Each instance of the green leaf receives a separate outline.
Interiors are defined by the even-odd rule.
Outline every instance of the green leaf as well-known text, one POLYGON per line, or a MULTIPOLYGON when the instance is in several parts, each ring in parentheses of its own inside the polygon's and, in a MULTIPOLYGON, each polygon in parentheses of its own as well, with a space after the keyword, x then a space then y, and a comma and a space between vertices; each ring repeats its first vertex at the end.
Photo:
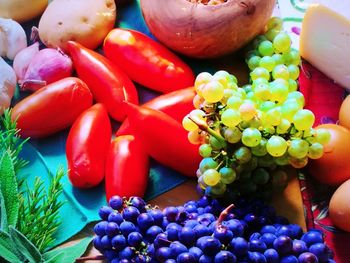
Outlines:
POLYGON ((0 258, 2 258, 10 262, 16 263, 18 262, 22 262, 25 260, 24 259, 13 244, 13 243, 9 235, 9 234, 6 233, 2 231, 0 231, 0 258))
POLYGON ((10 236, 13 242, 18 248, 20 252, 26 259, 27 260, 32 263, 38 263, 42 262, 42 256, 40 252, 38 250, 23 234, 11 226, 10 227, 10 236))
POLYGON ((18 216, 19 206, 18 191, 16 177, 11 157, 7 151, 4 151, 1 157, 0 162, 0 190, 3 196, 5 205, 5 209, 7 214, 7 221, 8 225, 16 226, 18 216))
POLYGON ((91 237, 86 237, 88 238, 83 239, 78 243, 68 247, 59 248, 52 250, 49 251, 42 255, 46 263, 47 262, 58 263, 62 262, 69 263, 74 263, 78 257, 79 258, 82 254, 83 255, 86 250, 92 239, 91 237), (61 253, 64 253, 64 257, 59 257, 57 256, 62 254, 61 253))
POLYGON ((1 191, 0 192, 0 230, 2 230, 6 232, 8 231, 7 212, 6 211, 5 201, 1 191))

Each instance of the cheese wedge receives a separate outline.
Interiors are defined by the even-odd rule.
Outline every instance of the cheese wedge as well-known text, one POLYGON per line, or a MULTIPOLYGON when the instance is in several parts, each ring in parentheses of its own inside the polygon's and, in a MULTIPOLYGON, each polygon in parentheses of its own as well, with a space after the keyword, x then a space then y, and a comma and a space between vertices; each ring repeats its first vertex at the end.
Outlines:
POLYGON ((330 78, 343 87, 350 90, 350 19, 334 11, 329 8, 319 4, 312 4, 307 10, 302 25, 300 41, 300 53, 302 57, 330 78))

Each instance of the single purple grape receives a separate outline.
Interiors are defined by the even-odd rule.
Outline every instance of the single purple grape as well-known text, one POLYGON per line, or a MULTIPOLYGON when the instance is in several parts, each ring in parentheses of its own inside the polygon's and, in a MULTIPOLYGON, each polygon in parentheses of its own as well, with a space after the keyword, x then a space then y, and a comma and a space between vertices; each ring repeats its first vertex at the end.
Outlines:
POLYGON ((249 260, 251 260, 248 262, 255 263, 267 263, 267 261, 265 257, 262 253, 256 252, 249 252, 248 255, 249 260))
POLYGON ((317 256, 312 253, 308 252, 303 252, 305 253, 300 254, 298 258, 299 262, 300 263, 317 263, 319 262, 317 256))
POLYGON ((192 213, 197 212, 197 208, 196 204, 194 204, 190 203, 192 204, 185 204, 185 211, 189 212, 187 213, 192 213))
POLYGON ((159 209, 152 209, 147 212, 152 216, 154 220, 154 224, 161 227, 163 222, 163 218, 164 216, 161 210, 159 209))
POLYGON ((119 253, 119 257, 122 261, 122 259, 131 260, 133 258, 134 254, 134 249, 133 251, 130 247, 126 247, 121 251, 119 253))
POLYGON ((209 213, 205 213, 203 214, 199 216, 198 215, 197 221, 201 224, 208 226, 209 225, 216 220, 215 216, 213 214, 209 213))
POLYGON ((99 210, 99 212, 98 212, 101 219, 107 221, 108 219, 109 214, 113 212, 114 211, 111 207, 107 206, 102 206, 99 210))
POLYGON ((243 236, 244 230, 244 225, 242 225, 241 221, 240 221, 236 219, 232 219, 228 221, 226 221, 226 226, 232 231, 234 236, 236 237, 243 236))
POLYGON ((193 212, 188 215, 188 219, 192 219, 197 220, 197 219, 199 215, 197 212, 193 212))
POLYGON ((138 232, 132 232, 128 235, 127 239, 129 246, 135 247, 139 247, 143 239, 143 236, 138 232))
POLYGON ((273 246, 274 248, 279 254, 284 255, 285 255, 292 252, 293 247, 293 243, 290 237, 286 236, 280 236, 273 242, 273 246))
POLYGON ((272 225, 266 225, 265 227, 264 225, 260 231, 261 234, 268 233, 275 234, 276 232, 276 228, 272 225))
POLYGON ((195 233, 196 237, 196 239, 200 239, 199 238, 204 236, 208 236, 212 234, 212 231, 206 226, 201 224, 197 224, 199 225, 196 225, 193 229, 195 233))
POLYGON ((137 218, 137 224, 141 231, 145 231, 154 224, 154 220, 151 214, 145 213, 141 213, 137 218))
POLYGON ((258 252, 263 253, 267 248, 266 244, 260 239, 254 239, 249 242, 249 251, 254 252, 258 252))
POLYGON ((184 226, 188 227, 193 228, 200 223, 196 220, 190 219, 192 220, 187 220, 184 226))
POLYGON ((196 263, 197 261, 196 262, 196 257, 190 253, 189 252, 185 252, 180 254, 179 254, 176 259, 177 262, 180 263, 196 263))
POLYGON ((204 213, 204 208, 200 207, 197 209, 198 216, 199 215, 205 214, 204 213))
POLYGON ((132 206, 136 207, 140 212, 141 213, 142 213, 146 212, 146 208, 145 208, 147 204, 146 203, 143 199, 139 197, 133 196, 134 197, 130 197, 129 202, 132 206))
POLYGON ((264 253, 264 255, 266 259, 267 263, 279 263, 279 256, 278 252, 274 249, 270 248, 271 249, 267 249, 264 253))
POLYGON ((221 247, 221 244, 219 240, 215 238, 210 236, 211 237, 207 237, 206 241, 199 246, 197 245, 203 252, 205 254, 211 256, 213 256, 219 252, 221 247))
POLYGON ((108 262, 111 262, 113 259, 118 258, 118 253, 114 252, 116 251, 111 250, 107 250, 103 253, 108 262))
POLYGON ((119 233, 119 227, 117 223, 113 222, 109 222, 106 227, 106 231, 105 231, 108 236, 112 237, 119 233))
POLYGON ((190 246, 195 243, 196 239, 195 231, 191 228, 187 227, 183 227, 181 230, 180 232, 179 230, 178 237, 179 241, 187 246, 190 246))
POLYGON ((203 254, 199 259, 199 263, 212 263, 214 259, 213 257, 203 254))
POLYGON ((172 252, 172 257, 175 258, 180 254, 186 252, 188 252, 188 250, 186 246, 178 241, 175 241, 171 243, 169 247, 171 248, 172 252))
POLYGON ((161 247, 167 247, 169 246, 171 242, 168 240, 167 235, 166 233, 162 233, 158 234, 154 241, 153 246, 154 244, 155 249, 157 249, 161 247))
POLYGON ((137 221, 137 219, 140 214, 139 210, 135 207, 131 206, 128 206, 123 210, 122 214, 125 221, 129 221, 133 223, 136 223, 137 221))
POLYGON ((122 209, 124 202, 123 198, 119 196, 112 196, 109 200, 109 205, 112 209, 117 210, 118 210, 122 209))
POLYGON ((197 247, 192 247, 189 249, 189 253, 190 253, 195 256, 197 263, 199 259, 203 254, 202 250, 197 247))
POLYGON ((220 225, 219 226, 215 228, 214 233, 213 233, 215 238, 217 238, 222 244, 226 245, 231 241, 234 236, 232 231, 228 229, 228 227, 220 225))
POLYGON ((174 259, 168 259, 163 263, 175 263, 178 262, 174 259))
POLYGON ((111 213, 110 213, 108 217, 108 221, 110 222, 114 222, 118 224, 119 226, 124 220, 122 214, 116 211, 115 211, 111 213))
POLYGON ((261 235, 260 233, 256 232, 255 232, 251 234, 249 238, 249 241, 256 239, 260 239, 261 235))
POLYGON ((100 251, 104 250, 103 249, 103 247, 101 243, 101 237, 99 236, 95 236, 93 240, 93 244, 96 249, 100 251))
POLYGON ((327 246, 323 243, 318 243, 311 245, 309 248, 309 252, 310 252, 317 256, 318 260, 321 262, 325 262, 329 259, 332 258, 332 252, 329 248, 328 246, 327 246))
POLYGON ((237 260, 236 256, 230 252, 225 250, 223 250, 221 251, 215 255, 214 262, 217 263, 235 263, 237 260))
POLYGON ((232 252, 236 255, 238 256, 242 256, 246 254, 248 252, 249 246, 248 242, 243 238, 241 237, 237 237, 233 239, 232 239, 230 243, 232 252))
POLYGON ((288 225, 283 225, 279 227, 278 227, 276 231, 276 234, 274 235, 278 236, 276 237, 284 235, 289 237, 292 238, 293 234, 292 230, 291 229, 288 225))
POLYGON ((127 242, 124 236, 122 235, 118 235, 114 237, 113 237, 111 241, 112 247, 118 251, 120 251, 126 247, 127 243, 127 242))
POLYGON ((285 256, 281 258, 280 263, 297 263, 299 262, 297 257, 296 257, 293 255, 287 255, 289 256, 285 256))
POLYGON ((324 242, 322 233, 320 231, 316 230, 310 230, 302 235, 301 240, 305 242, 309 248, 312 244, 320 243, 322 243, 324 242))
POLYGON ((295 255, 299 255, 304 252, 307 252, 308 250, 308 248, 305 242, 301 240, 296 240, 298 239, 294 240, 293 241, 293 252, 295 255))
POLYGON ((173 223, 169 223, 166 227, 166 229, 167 235, 169 240, 172 241, 178 240, 178 233, 180 232, 182 228, 179 224, 172 222, 173 223))
POLYGON ((289 227, 292 233, 292 234, 291 238, 295 239, 299 239, 303 235, 303 231, 301 227, 302 226, 300 226, 296 224, 290 224, 289 227))
POLYGON ((270 233, 264 233, 260 238, 260 240, 264 242, 265 243, 267 248, 273 248, 273 243, 276 238, 277 238, 274 234, 270 233))
POLYGON ((156 257, 155 256, 155 249, 153 244, 152 244, 148 245, 148 246, 146 251, 148 255, 152 258, 156 257))
POLYGON ((103 249, 108 250, 106 249, 111 249, 112 247, 111 242, 111 238, 109 236, 105 235, 106 236, 101 237, 101 245, 103 249))
POLYGON ((107 221, 101 221, 97 223, 94 227, 94 231, 98 236, 102 236, 106 235, 106 231, 108 223, 107 221))
POLYGON ((155 253, 156 259, 160 261, 161 262, 163 262, 168 259, 172 258, 172 252, 170 248, 168 247, 160 247, 155 253))
POLYGON ((148 257, 144 255, 138 255, 134 258, 134 262, 137 263, 148 263, 149 261, 148 257))
POLYGON ((121 223, 119 227, 122 234, 126 237, 132 232, 138 231, 137 230, 135 226, 132 222, 126 221, 125 221, 121 223))
POLYGON ((148 241, 152 243, 158 234, 163 233, 163 229, 156 225, 152 226, 146 231, 146 237, 148 241))
POLYGON ((177 208, 172 206, 168 206, 170 207, 166 207, 163 211, 163 213, 169 222, 174 222, 176 219, 178 212, 179 212, 177 208))

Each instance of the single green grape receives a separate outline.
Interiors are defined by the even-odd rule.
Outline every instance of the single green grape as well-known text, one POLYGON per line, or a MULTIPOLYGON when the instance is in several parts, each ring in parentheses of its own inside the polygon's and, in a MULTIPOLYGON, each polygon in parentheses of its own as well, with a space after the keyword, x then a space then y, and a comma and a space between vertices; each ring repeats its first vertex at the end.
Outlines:
POLYGON ((252 86, 253 92, 254 90, 257 85, 263 84, 267 84, 270 82, 265 78, 258 78, 254 80, 253 81, 252 86))
POLYGON ((240 164, 243 164, 249 162, 252 156, 251 153, 250 149, 244 146, 240 146, 234 153, 234 156, 240 164))
POLYGON ((281 156, 286 152, 287 148, 287 143, 285 139, 283 137, 274 135, 267 141, 266 148, 268 153, 272 156, 277 157, 281 156))
POLYGON ((204 99, 200 96, 198 94, 194 96, 193 101, 193 106, 197 109, 201 108, 201 106, 204 101, 204 99))
POLYGON ((288 66, 288 68, 290 79, 295 80, 297 80, 299 76, 300 73, 299 68, 298 66, 292 64, 288 66))
POLYGON ((198 74, 195 80, 195 86, 196 88, 200 86, 201 84, 205 84, 209 83, 212 79, 212 75, 210 73, 206 72, 201 72, 203 73, 198 74))
POLYGON ((252 181, 256 184, 261 185, 265 184, 269 181, 270 177, 269 173, 263 168, 258 168, 254 170, 252 174, 252 181))
POLYGON ((276 65, 284 64, 284 60, 282 55, 280 54, 274 54, 273 53, 272 58, 275 62, 275 66, 276 65))
POLYGON ((221 116, 221 121, 225 126, 230 127, 234 127, 238 125, 241 121, 241 117, 239 111, 229 108, 225 110, 224 110, 221 116))
POLYGON ((242 88, 238 88, 237 91, 238 95, 243 99, 247 98, 246 97, 246 93, 244 89, 242 88))
POLYGON ((301 109, 300 105, 298 104, 296 100, 292 99, 294 100, 288 100, 284 102, 281 106, 281 111, 282 117, 286 119, 290 122, 294 121, 293 120, 293 118, 296 112, 301 109))
POLYGON ((270 72, 273 70, 276 65, 275 60, 270 56, 266 56, 262 57, 259 61, 259 65, 257 65, 266 69, 270 72))
POLYGON ((308 154, 307 156, 311 159, 318 159, 322 157, 324 152, 324 148, 322 144, 318 142, 316 142, 310 145, 308 150, 308 154))
POLYGON ((268 30, 273 29, 281 30, 283 26, 283 20, 279 17, 271 17, 268 22, 267 24, 267 28, 268 30))
POLYGON ((272 42, 268 40, 264 40, 266 41, 262 41, 258 46, 258 50, 262 57, 263 56, 272 56, 274 53, 274 47, 272 42))
POLYGON ((248 102, 244 102, 239 108, 239 111, 241 119, 245 121, 249 121, 250 120, 256 116, 256 109, 254 104, 248 102))
POLYGON ((292 140, 291 141, 288 148, 288 152, 290 156, 296 158, 300 159, 305 157, 306 156, 307 156, 309 148, 309 145, 305 140, 297 138, 292 140))
POLYGON ((248 84, 245 85, 241 88, 244 89, 245 92, 248 93, 252 91, 253 91, 252 85, 248 84))
POLYGON ((210 157, 212 153, 212 149, 213 150, 211 146, 209 145, 211 144, 202 144, 199 148, 199 153, 203 158, 210 157))
POLYGON ((301 108, 303 108, 305 104, 305 100, 304 96, 301 92, 297 91, 294 91, 289 93, 287 98, 288 100, 290 99, 294 99, 299 103, 301 108))
POLYGON ((294 49, 291 49, 289 53, 290 55, 291 57, 292 55, 292 64, 298 66, 301 64, 301 58, 298 50, 294 49))
POLYGON ((228 99, 233 96, 235 92, 234 91, 234 90, 227 88, 224 91, 224 95, 222 99, 219 101, 224 105, 226 105, 228 99))
POLYGON ((304 167, 308 164, 308 158, 307 156, 305 157, 300 159, 291 157, 289 161, 289 164, 293 167, 297 169, 300 169, 304 167))
POLYGON ((269 30, 264 33, 266 34, 264 34, 267 39, 272 42, 275 38, 280 32, 280 30, 276 29, 269 29, 269 30))
POLYGON ((279 166, 284 166, 289 164, 289 159, 290 157, 287 151, 285 154, 279 157, 274 157, 275 164, 277 164, 279 166))
POLYGON ((264 122, 266 126, 273 125, 271 126, 276 126, 280 124, 282 119, 282 115, 280 110, 276 107, 275 108, 268 110, 265 115, 264 122))
POLYGON ((250 128, 254 128, 259 129, 261 127, 262 123, 261 121, 258 117, 257 115, 256 117, 255 117, 248 121, 248 124, 250 128))
POLYGON ((185 116, 182 121, 182 125, 186 131, 194 131, 198 129, 199 128, 197 124, 196 124, 191 120, 189 118, 189 114, 185 116))
POLYGON ((294 116, 293 119, 294 126, 299 130, 306 130, 310 129, 313 125, 315 120, 315 117, 313 113, 309 110, 305 109, 300 109, 302 110, 297 111, 294 116))
POLYGON ((213 75, 212 80, 217 81, 225 87, 226 87, 231 80, 230 74, 226 71, 222 70, 221 70, 219 71, 218 71, 213 75))
POLYGON ((210 103, 214 103, 218 102, 223 98, 224 94, 224 87, 220 82, 213 80, 215 81, 210 81, 209 83, 205 84, 204 88, 202 90, 202 95, 205 100, 210 103))
POLYGON ((199 144, 203 141, 203 137, 202 136, 201 131, 197 130, 193 130, 195 131, 190 131, 187 136, 190 143, 193 144, 199 144))
POLYGON ((289 90, 288 85, 283 84, 280 82, 279 82, 274 81, 270 83, 271 100, 274 101, 278 102, 282 102, 286 100, 289 93, 289 90))
POLYGON ((262 136, 259 130, 255 128, 246 128, 242 133, 242 143, 247 146, 250 147, 254 147, 259 145, 262 138, 262 136))
POLYGON ((235 170, 229 167, 222 167, 219 171, 219 172, 221 175, 221 182, 225 184, 229 184, 233 183, 236 179, 237 175, 235 170))
POLYGON ((259 157, 263 156, 267 154, 266 143, 267 145, 267 140, 265 138, 261 138, 260 143, 259 141, 259 145, 256 146, 251 148, 251 150, 252 154, 259 157))
POLYGON ((251 77, 253 81, 254 81, 259 78, 263 78, 267 80, 271 79, 270 78, 270 74, 268 70, 264 68, 260 67, 258 67, 254 69, 250 74, 251 77))
POLYGON ((221 175, 220 174, 217 170, 213 169, 209 169, 205 171, 202 176, 203 178, 204 183, 209 186, 214 186, 219 183, 221 179, 221 175))
POLYGON ((254 70, 255 68, 259 67, 261 58, 260 56, 253 56, 249 58, 248 63, 247 63, 250 70, 254 70))
POLYGON ((210 157, 205 157, 207 158, 202 159, 199 165, 199 169, 202 174, 207 170, 210 169, 215 169, 218 165, 218 164, 214 159, 210 157))
POLYGON ((289 88, 289 92, 293 92, 298 90, 298 84, 296 80, 290 79, 288 80, 289 88))
POLYGON ((218 140, 213 136, 209 136, 209 143, 211 146, 213 150, 220 150, 226 146, 227 145, 223 144, 225 143, 218 140))
POLYGON ((229 98, 228 99, 226 105, 229 108, 234 110, 238 110, 240 106, 243 102, 243 100, 239 97, 234 95, 229 98))
POLYGON ((242 133, 239 128, 235 127, 231 127, 233 128, 229 128, 225 129, 224 134, 224 138, 230 143, 236 143, 240 141, 242 136, 242 133))
POLYGON ((293 54, 291 53, 291 49, 289 52, 286 52, 282 54, 283 60, 284 60, 284 64, 287 65, 287 66, 292 64, 293 62, 293 54))
POLYGON ((225 185, 223 182, 220 182, 214 186, 211 186, 210 189, 209 194, 212 196, 216 196, 220 197, 220 196, 224 195, 227 189, 226 183, 225 185))
POLYGON ((328 130, 323 128, 320 128, 315 130, 316 135, 315 135, 317 142, 318 142, 323 145, 327 144, 327 142, 328 144, 331 138, 331 135, 328 130))
POLYGON ((259 111, 260 110, 264 112, 266 112, 272 109, 276 106, 275 102, 271 101, 265 101, 261 103, 259 107, 259 111))
POLYGON ((273 47, 276 53, 283 53, 289 51, 289 50, 291 46, 291 39, 289 35, 284 32, 280 32, 280 33, 276 35, 273 41, 273 47))
POLYGON ((290 76, 290 74, 286 65, 280 64, 281 65, 277 65, 272 71, 272 75, 274 79, 276 79, 281 78, 286 80, 287 81, 289 80, 290 76))
POLYGON ((282 118, 280 123, 276 128, 276 132, 279 134, 286 134, 288 131, 291 125, 290 121, 286 120, 288 119, 282 118))

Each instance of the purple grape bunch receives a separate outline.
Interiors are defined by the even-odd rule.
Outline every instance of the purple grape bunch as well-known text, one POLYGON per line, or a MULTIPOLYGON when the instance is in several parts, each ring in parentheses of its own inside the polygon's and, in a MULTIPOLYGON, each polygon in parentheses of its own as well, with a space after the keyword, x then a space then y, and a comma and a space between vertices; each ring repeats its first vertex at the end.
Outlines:
POLYGON ((318 230, 311 230, 305 233, 299 225, 289 223, 287 219, 276 215, 275 209, 269 205, 259 200, 247 200, 240 197, 233 206, 223 207, 219 201, 208 196, 204 196, 196 201, 188 201, 182 206, 169 206, 162 210, 155 206, 147 205, 145 201, 138 197, 132 197, 128 200, 115 195, 109 202, 109 206, 100 207, 99 214, 102 220, 95 225, 94 230, 96 236, 93 242, 95 247, 103 254, 107 261, 113 263, 135 262, 196 263, 211 263, 239 262, 266 263, 334 263, 332 250, 324 243, 323 234, 318 230))

